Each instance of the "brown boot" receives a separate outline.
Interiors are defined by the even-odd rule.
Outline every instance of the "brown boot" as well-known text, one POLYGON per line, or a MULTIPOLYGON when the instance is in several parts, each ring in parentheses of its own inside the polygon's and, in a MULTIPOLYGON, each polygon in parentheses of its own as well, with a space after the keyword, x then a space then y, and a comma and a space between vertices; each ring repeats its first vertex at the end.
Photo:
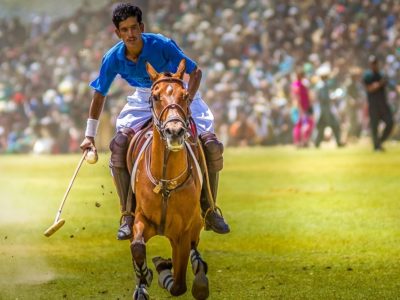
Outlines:
POLYGON ((214 205, 214 209, 211 208, 210 203, 207 198, 206 185, 203 186, 201 197, 201 202, 202 214, 205 219, 205 230, 211 230, 217 233, 221 234, 225 234, 230 232, 230 227, 226 222, 223 217, 220 209, 216 207, 216 201, 218 185, 219 180, 219 176, 218 172, 216 173, 209 173, 210 184, 211 192, 213 197, 214 205))
POLYGON ((231 232, 229 226, 225 221, 220 210, 216 206, 216 202, 219 174, 223 167, 223 152, 224 148, 222 143, 217 138, 215 134, 211 132, 204 132, 200 134, 199 138, 202 144, 205 156, 208 173, 210 189, 211 189, 212 199, 207 199, 209 198, 207 190, 207 181, 203 186, 201 197, 201 202, 202 214, 205 219, 205 230, 212 230, 217 233, 223 234, 231 232))
POLYGON ((129 145, 131 140, 135 133, 133 129, 125 127, 119 130, 112 140, 110 144, 111 155, 110 162, 110 166, 114 181, 120 201, 121 212, 122 214, 121 225, 118 231, 117 238, 119 240, 125 240, 132 237, 132 228, 134 221, 134 216, 135 208, 134 197, 131 190, 130 179, 130 175, 126 165, 126 158, 129 145))
POLYGON ((133 213, 135 208, 134 197, 129 197, 130 181, 130 175, 127 169, 123 168, 119 168, 111 166, 111 168, 115 184, 120 201, 121 215, 122 213, 120 229, 118 229, 117 240, 126 240, 132 238, 132 228, 134 220, 134 216, 133 213), (133 201, 128 206, 127 203, 129 201, 133 201), (127 207, 131 205, 131 208, 127 207))

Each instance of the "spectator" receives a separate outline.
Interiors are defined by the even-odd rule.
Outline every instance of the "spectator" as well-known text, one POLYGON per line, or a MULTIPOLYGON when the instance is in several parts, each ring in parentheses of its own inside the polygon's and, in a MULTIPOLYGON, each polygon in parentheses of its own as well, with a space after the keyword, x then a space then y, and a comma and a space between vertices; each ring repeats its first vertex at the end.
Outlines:
POLYGON ((376 151, 384 151, 382 144, 389 136, 393 127, 393 120, 391 111, 387 101, 386 91, 385 88, 387 84, 387 78, 380 72, 378 60, 376 56, 372 55, 369 58, 370 69, 365 72, 364 77, 364 83, 366 87, 368 99, 368 108, 370 119, 371 133, 375 152, 376 151), (385 123, 385 128, 380 136, 378 132, 378 125, 381 120, 385 123))
MULTIPOLYGON (((315 72, 323 62, 329 62, 334 72, 331 79, 339 89, 349 85, 343 81, 352 67, 366 68, 368 53, 379 53, 389 83, 386 88, 388 104, 394 113, 396 123, 400 121, 400 113, 397 102, 399 92, 400 60, 400 18, 400 2, 395 0, 375 1, 351 1, 329 0, 316 2, 312 0, 297 1, 219 0, 202 1, 196 0, 177 2, 173 0, 155 1, 141 1, 149 26, 148 31, 160 32, 174 39, 187 54, 199 63, 204 73, 201 89, 205 99, 215 113, 216 131, 224 131, 229 139, 228 127, 236 121, 238 107, 258 106, 249 110, 248 119, 257 121, 255 144, 280 144, 292 142, 292 137, 286 133, 293 128, 288 120, 292 106, 290 78, 295 66, 302 62, 306 77, 310 82, 310 93, 314 89, 317 79, 315 72)), ((103 53, 116 42, 112 26, 102 28, 102 24, 107 24, 114 0, 103 7, 88 4, 96 1, 87 1, 73 14, 57 19, 45 14, 27 16, 26 12, 19 18, 5 18, 0 21, 0 122, 2 128, 3 146, 12 128, 12 124, 19 123, 22 128, 31 128, 24 133, 35 137, 34 128, 44 117, 50 117, 54 123, 68 122, 75 133, 68 135, 70 148, 58 144, 53 151, 77 151, 74 142, 76 132, 81 133, 87 107, 81 100, 89 97, 87 83, 95 78, 93 72, 99 64, 103 53)), ((110 92, 105 110, 111 127, 119 107, 124 100, 121 96, 133 92, 119 80, 110 92)), ((337 100, 340 111, 340 127, 345 125, 343 117, 349 119, 351 131, 359 125, 360 120, 353 117, 361 114, 365 123, 363 107, 354 107, 351 115, 343 116, 349 97, 337 100)), ((100 150, 107 150, 105 143, 98 143, 100 150)), ((7 16, 6 10, 2 8, 3 15, 7 16)), ((59 139, 53 135, 57 145, 59 139)))
POLYGON ((304 71, 299 69, 296 73, 297 78, 292 84, 292 92, 294 105, 297 111, 297 115, 294 119, 295 123, 293 130, 293 137, 294 143, 298 148, 304 147, 308 147, 312 132, 314 127, 313 112, 309 94, 308 89, 305 84, 304 77, 304 71))
POLYGON ((350 73, 345 84, 346 92, 346 107, 348 122, 348 131, 347 136, 348 140, 353 140, 355 141, 360 138, 362 130, 363 118, 362 114, 365 101, 365 93, 361 84, 361 72, 359 68, 354 68, 350 70, 350 73))
POLYGON ((237 120, 231 125, 229 130, 230 136, 229 145, 236 146, 244 146, 253 145, 256 134, 255 130, 252 124, 249 123, 247 119, 247 115, 245 111, 240 111, 237 120))
POLYGON ((336 141, 338 147, 342 147, 343 145, 341 142, 341 132, 340 128, 339 123, 334 113, 332 105, 333 99, 331 99, 331 93, 329 84, 328 80, 330 72, 331 72, 328 66, 321 66, 317 71, 321 79, 318 83, 316 88, 317 92, 316 93, 319 104, 319 116, 317 124, 317 129, 318 133, 316 138, 315 145, 318 148, 320 144, 324 137, 324 132, 326 127, 330 127, 333 131, 336 141))

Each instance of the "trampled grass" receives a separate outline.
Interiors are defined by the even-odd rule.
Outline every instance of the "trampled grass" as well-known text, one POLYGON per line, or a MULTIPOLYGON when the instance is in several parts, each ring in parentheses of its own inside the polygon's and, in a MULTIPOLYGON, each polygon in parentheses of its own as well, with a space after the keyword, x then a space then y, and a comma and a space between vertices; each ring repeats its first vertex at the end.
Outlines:
MULTIPOLYGON (((203 232, 200 247, 204 259, 209 263, 210 299, 398 299, 400 295, 400 146, 391 144, 386 153, 372 153, 368 147, 354 146, 344 149, 296 150, 290 147, 227 149, 225 156, 225 168, 221 177, 219 203, 232 228, 232 234, 222 236, 209 232, 203 232)), ((52 238, 43 237, 43 231, 51 225, 63 195, 79 159, 79 155, 63 156, 0 156, 0 299, 131 299, 134 285, 132 266, 128 242, 120 242, 115 239, 119 216, 118 203, 107 165, 108 154, 103 154, 96 165, 84 164, 72 188, 63 212, 66 223, 52 238)), ((156 255, 170 256, 170 246, 164 238, 156 237, 148 245, 148 259, 156 255)), ((149 293, 153 299, 169 299, 169 294, 158 287, 156 275, 149 293)), ((190 290, 192 275, 188 269, 188 286, 190 290)), ((190 291, 179 299, 191 299, 190 291)))

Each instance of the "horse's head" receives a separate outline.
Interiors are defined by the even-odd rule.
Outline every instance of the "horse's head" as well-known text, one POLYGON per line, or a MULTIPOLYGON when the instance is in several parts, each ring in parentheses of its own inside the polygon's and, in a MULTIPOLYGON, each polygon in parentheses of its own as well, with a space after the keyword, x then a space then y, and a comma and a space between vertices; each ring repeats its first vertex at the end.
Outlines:
POLYGON ((178 67, 177 72, 173 74, 169 73, 158 73, 148 62, 146 65, 147 72, 153 82, 150 99, 154 123, 160 135, 166 142, 168 149, 172 151, 178 151, 183 149, 186 135, 189 127, 189 119, 190 115, 189 108, 189 95, 184 86, 184 83, 182 79, 185 72, 185 61, 183 58, 178 67))

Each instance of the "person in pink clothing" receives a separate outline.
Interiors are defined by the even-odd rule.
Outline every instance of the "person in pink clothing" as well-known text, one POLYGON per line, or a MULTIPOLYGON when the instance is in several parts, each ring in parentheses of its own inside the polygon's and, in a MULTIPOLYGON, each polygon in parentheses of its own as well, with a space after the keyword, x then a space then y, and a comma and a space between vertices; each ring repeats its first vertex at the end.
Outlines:
POLYGON ((313 112, 308 90, 303 81, 304 75, 303 71, 301 70, 296 72, 297 79, 292 83, 292 87, 293 103, 297 108, 298 113, 295 119, 295 125, 293 129, 293 138, 294 144, 298 147, 307 147, 314 127, 313 112))

